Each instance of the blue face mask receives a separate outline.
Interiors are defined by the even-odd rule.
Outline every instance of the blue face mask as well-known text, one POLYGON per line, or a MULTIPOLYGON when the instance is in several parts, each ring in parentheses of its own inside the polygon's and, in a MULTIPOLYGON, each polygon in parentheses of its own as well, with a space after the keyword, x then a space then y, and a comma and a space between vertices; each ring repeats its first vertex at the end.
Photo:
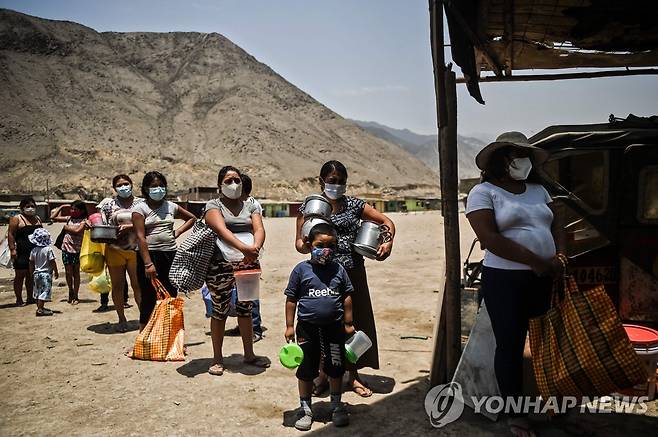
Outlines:
POLYGON ((334 252, 334 248, 323 248, 318 247, 312 248, 311 255, 311 262, 317 264, 324 265, 330 262, 333 258, 334 252))
POLYGON ((165 197, 166 193, 166 188, 164 187, 151 187, 153 188, 149 188, 149 196, 152 200, 156 201, 160 201, 161 200, 165 197))
POLYGON ((115 188, 116 191, 118 196, 122 198, 127 198, 131 196, 132 194, 132 186, 130 185, 122 185, 115 188))

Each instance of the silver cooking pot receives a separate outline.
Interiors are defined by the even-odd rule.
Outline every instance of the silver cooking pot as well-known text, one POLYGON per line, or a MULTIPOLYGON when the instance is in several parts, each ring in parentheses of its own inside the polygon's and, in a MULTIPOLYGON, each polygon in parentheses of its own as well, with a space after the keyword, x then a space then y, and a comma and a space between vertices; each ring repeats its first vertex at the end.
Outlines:
POLYGON ((117 237, 118 227, 114 226, 104 225, 96 225, 91 228, 91 241, 99 243, 114 243, 117 241, 117 237))
POLYGON ((322 223, 331 225, 331 223, 327 220, 321 217, 311 217, 306 220, 302 226, 301 230, 302 236, 303 238, 307 238, 311 230, 315 225, 320 224, 322 223))
POLYGON ((368 221, 362 221, 354 241, 352 244, 356 252, 370 259, 376 259, 378 249, 381 242, 380 236, 381 234, 380 225, 374 222, 368 221))
POLYGON ((321 195, 313 194, 306 197, 304 204, 304 218, 313 217, 323 217, 329 219, 331 215, 332 211, 332 206, 330 202, 321 195))

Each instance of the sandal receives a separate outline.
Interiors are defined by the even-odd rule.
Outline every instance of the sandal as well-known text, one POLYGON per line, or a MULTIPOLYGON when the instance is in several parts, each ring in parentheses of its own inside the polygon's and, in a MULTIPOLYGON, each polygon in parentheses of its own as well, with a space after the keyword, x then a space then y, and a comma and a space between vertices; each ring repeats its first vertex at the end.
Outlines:
POLYGON ((328 379, 323 379, 319 384, 313 383, 313 385, 312 394, 317 397, 322 395, 324 393, 329 389, 329 383, 328 379))
POLYGON ((78 299, 74 299, 71 301, 71 305, 77 305, 79 304, 79 300, 78 299))
POLYGON ((372 390, 360 381, 356 380, 355 379, 352 383, 352 391, 361 397, 366 398, 372 396, 373 393, 372 390), (355 385, 355 383, 357 383, 360 385, 355 385))
POLYGON ((255 356, 253 359, 247 360, 243 360, 243 363, 246 364, 261 368, 269 368, 271 364, 270 360, 266 357, 259 356, 255 356))
POLYGON ((124 333, 128 332, 129 328, 127 322, 119 322, 117 329, 119 333, 124 333))
POLYGON ((223 364, 219 363, 215 363, 208 369, 208 373, 215 376, 222 376, 224 372, 225 368, 224 370, 223 364))

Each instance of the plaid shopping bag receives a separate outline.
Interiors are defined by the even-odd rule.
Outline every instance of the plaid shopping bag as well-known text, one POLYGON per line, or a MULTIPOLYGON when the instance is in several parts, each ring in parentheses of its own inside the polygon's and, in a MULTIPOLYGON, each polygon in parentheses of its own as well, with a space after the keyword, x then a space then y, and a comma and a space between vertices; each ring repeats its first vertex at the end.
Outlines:
POLYGON ((559 291, 560 281, 556 281, 553 289, 551 308, 545 315, 530 320, 529 334, 533 365, 536 381, 542 398, 546 400, 551 396, 596 396, 607 395, 632 386, 646 379, 646 370, 631 344, 613 305, 602 284, 585 292, 579 291, 574 278, 566 273, 566 257, 561 257, 565 273, 562 283, 564 289, 561 297, 559 291))
POLYGON ((156 305, 144 330, 137 336, 131 357, 137 359, 157 361, 184 361, 184 326, 183 307, 184 301, 181 297, 172 298, 160 281, 154 278, 152 282, 158 297, 156 305))
POLYGON ((169 272, 169 279, 172 284, 176 286, 178 290, 185 292, 200 289, 204 284, 212 255, 214 251, 216 235, 210 227, 208 227, 203 218, 194 223, 191 233, 183 242, 177 250, 169 272))

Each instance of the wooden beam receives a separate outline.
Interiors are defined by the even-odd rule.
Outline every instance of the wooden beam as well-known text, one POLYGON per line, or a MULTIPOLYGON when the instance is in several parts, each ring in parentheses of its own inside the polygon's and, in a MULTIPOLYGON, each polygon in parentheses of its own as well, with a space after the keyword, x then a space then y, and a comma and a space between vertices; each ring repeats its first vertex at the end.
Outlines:
POLYGON ((506 44, 505 59, 505 76, 512 76, 513 66, 514 40, 513 42, 514 28, 514 4, 513 0, 504 0, 503 10, 504 20, 504 34, 503 38, 506 44))
POLYGON ((446 295, 445 299, 446 313, 446 370, 448 378, 452 379, 456 370, 461 354, 461 264, 459 222, 458 178, 457 133, 457 106, 456 79, 454 71, 448 70, 445 75, 445 97, 447 105, 448 124, 440 132, 440 138, 439 159, 444 161, 441 177, 441 188, 444 210, 444 237, 446 272, 446 295))
POLYGON ((468 38, 476 49, 481 52, 484 58, 491 68, 492 71, 498 76, 502 76, 502 70, 498 62, 496 61, 495 56, 489 49, 488 45, 482 41, 482 39, 470 28, 457 9, 452 6, 450 0, 442 0, 442 1, 446 8, 450 9, 450 12, 454 15, 455 19, 468 38))
POLYGON ((443 2, 439 0, 429 0, 431 27, 431 41, 437 108, 439 164, 445 246, 444 262, 445 266, 445 283, 444 292, 439 298, 436 333, 430 379, 433 384, 446 383, 452 378, 461 354, 461 337, 460 252, 458 219, 457 136, 457 109, 455 73, 451 71, 451 66, 446 68, 445 61, 443 33, 443 2))
MULTIPOLYGON (((447 123, 445 96, 445 63, 443 27, 443 13, 441 0, 429 0, 430 26, 430 37, 434 76, 434 80, 438 130, 447 123)), ((446 370, 447 366, 447 356, 445 346, 446 331, 445 314, 445 279, 442 274, 442 282, 438 298, 434 342, 430 372, 430 383, 432 387, 449 382, 446 370)), ((443 161, 439 159, 439 174, 443 173, 443 161)), ((445 266, 438 267, 445 272, 445 266)), ((444 207, 442 199, 442 211, 444 207)))
MULTIPOLYGON (((531 81, 547 81, 573 79, 600 78, 607 77, 635 76, 638 75, 658 75, 658 69, 652 68, 647 69, 623 70, 616 70, 593 72, 558 73, 552 74, 521 75, 509 76, 483 76, 479 78, 479 82, 508 82, 531 81)), ((465 78, 461 77, 456 80, 456 83, 465 83, 468 81, 465 78)))

